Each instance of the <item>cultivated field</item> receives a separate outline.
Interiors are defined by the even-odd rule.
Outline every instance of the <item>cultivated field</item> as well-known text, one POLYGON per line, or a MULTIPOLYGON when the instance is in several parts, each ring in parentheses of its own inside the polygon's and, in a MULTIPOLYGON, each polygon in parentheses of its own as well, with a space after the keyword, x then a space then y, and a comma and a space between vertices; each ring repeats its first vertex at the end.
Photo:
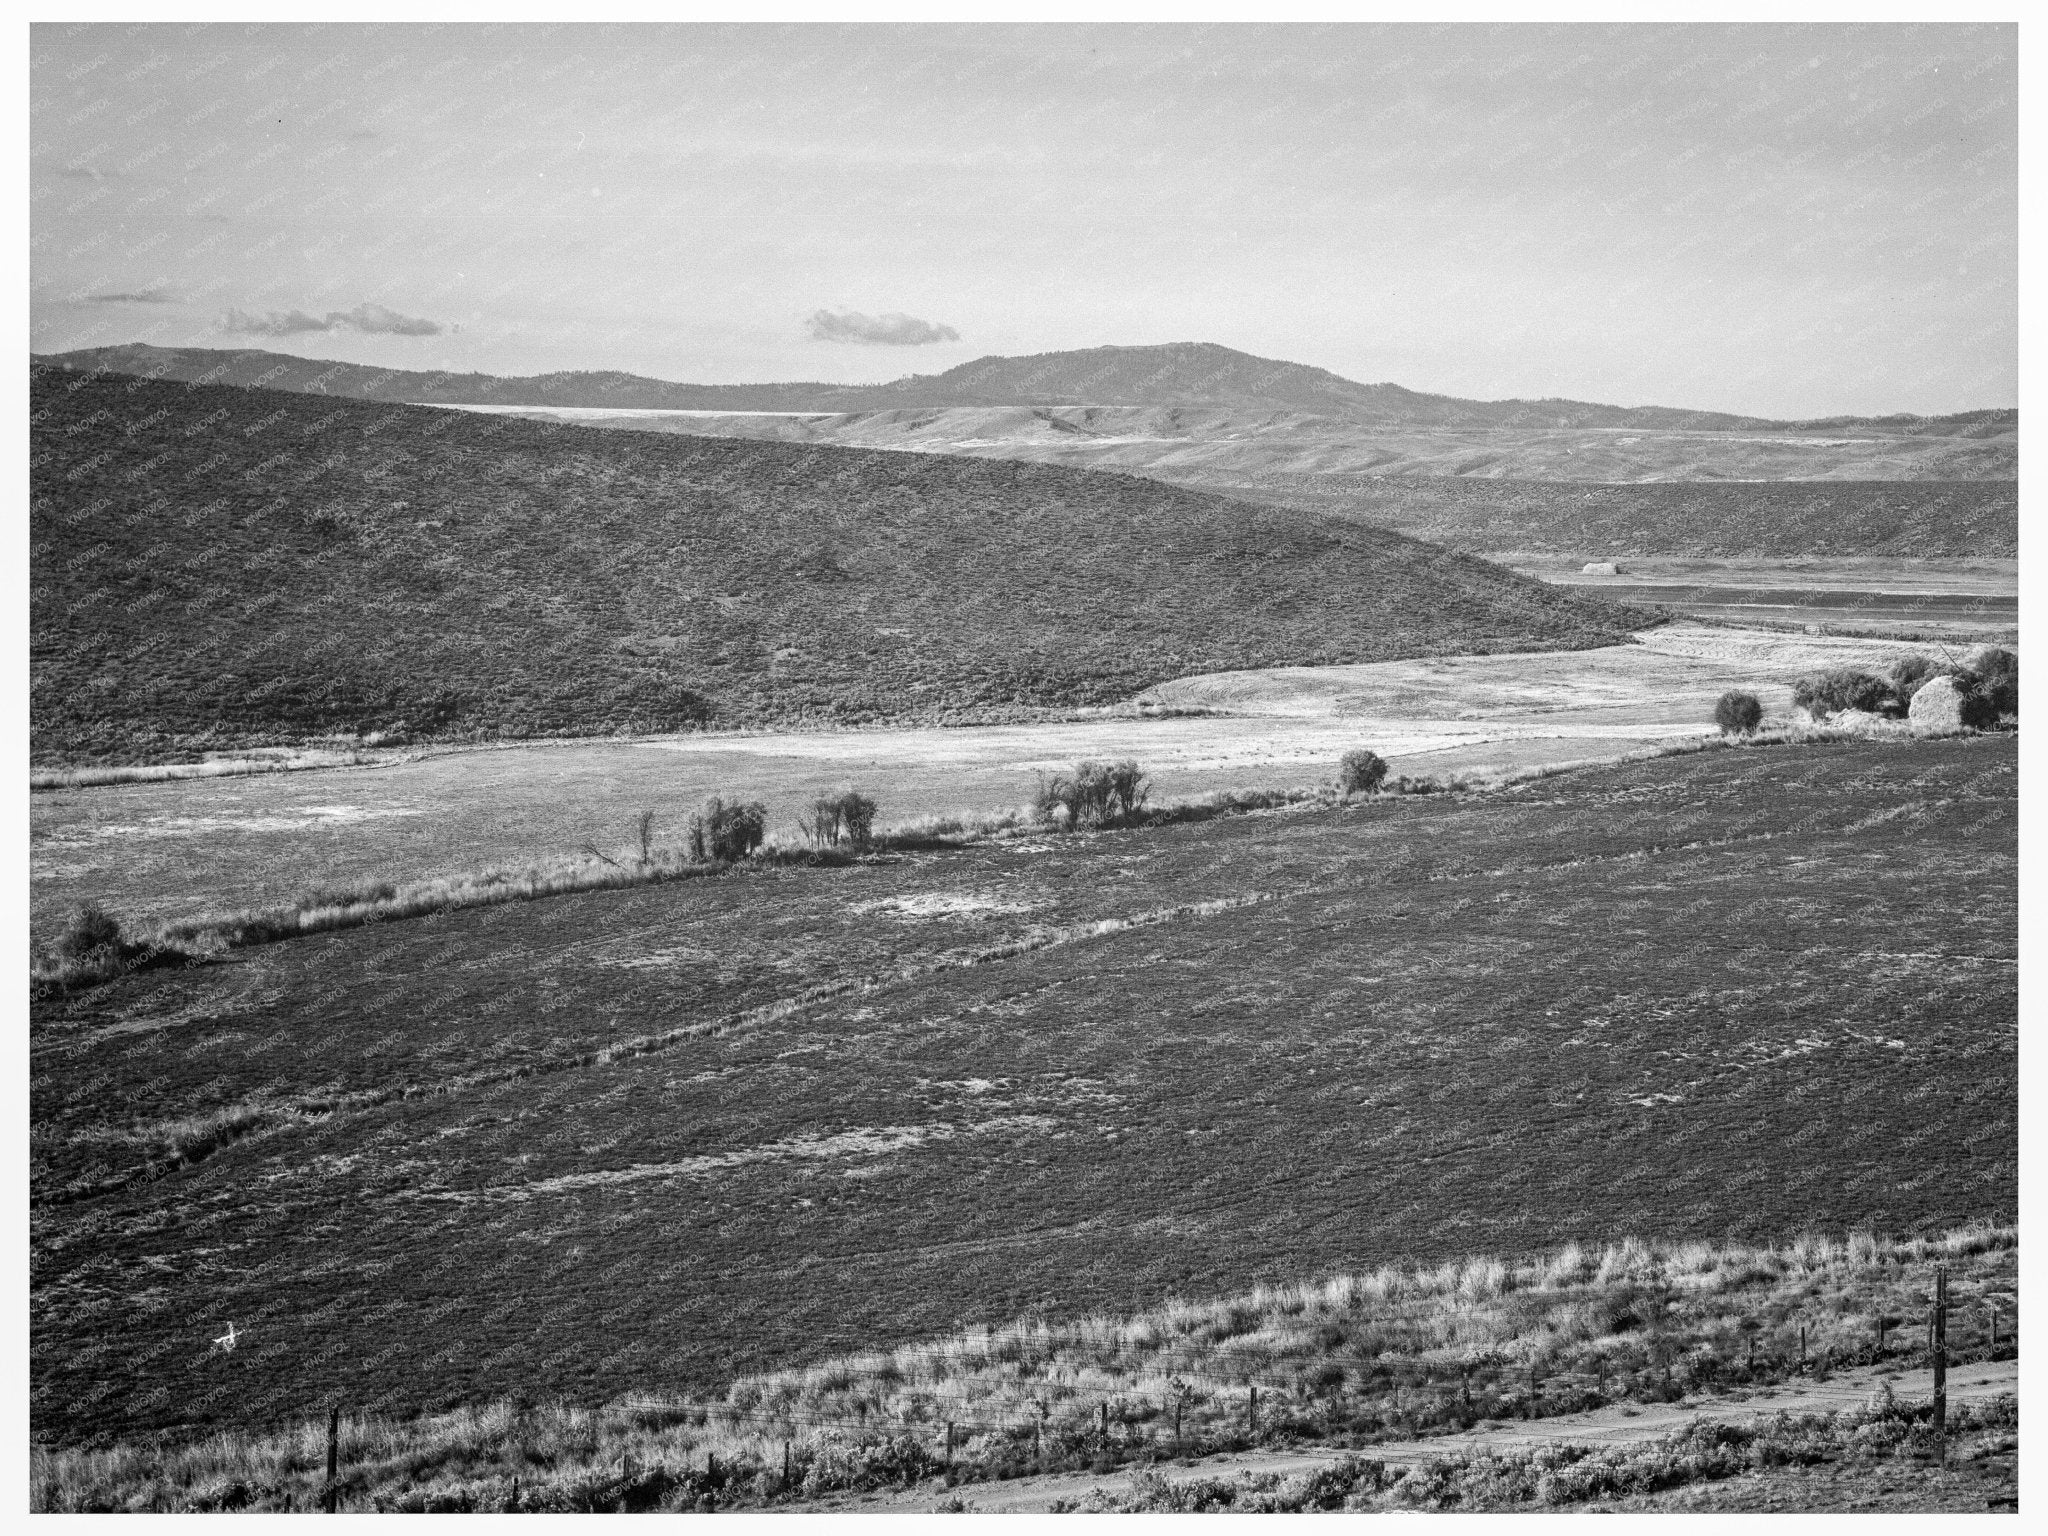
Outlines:
POLYGON ((1177 680, 1145 696, 1161 708, 1211 712, 1192 717, 1141 718, 1134 710, 1036 725, 740 735, 714 732, 619 742, 555 743, 388 759, 388 766, 120 785, 38 793, 31 798, 32 926, 42 934, 76 902, 96 899, 130 922, 182 918, 366 882, 436 878, 571 853, 587 842, 613 852, 646 809, 669 839, 707 794, 740 794, 766 803, 773 827, 789 830, 817 794, 850 782, 882 801, 884 821, 1013 808, 1028 798, 1038 776, 1082 758, 1138 758, 1162 800, 1234 787, 1328 783, 1343 752, 1366 744, 1411 773, 1494 773, 1616 756, 1711 732, 1713 700, 1728 687, 1753 689, 1776 716, 1789 712, 1792 682, 1804 672, 1848 664, 1884 669, 1899 654, 1940 654, 1938 647, 1673 624, 1635 636, 1631 644, 1578 651, 1214 674, 1177 680))
POLYGON ((1621 560, 1615 574, 1588 572, 1579 558, 1551 557, 1507 560, 1511 568, 1558 585, 1596 590, 1620 601, 1663 608, 1721 623, 1807 628, 1833 633, 1892 635, 1968 646, 1979 641, 2010 645, 2017 640, 2018 586, 2017 561, 1988 559, 1895 560, 1856 558, 1729 559, 1638 557, 1621 560))
POLYGON ((56 1443, 177 1425, 264 1425, 340 1402, 405 1412, 518 1393, 600 1402, 637 1389, 721 1388, 737 1372, 942 1333, 963 1321, 1117 1311, 1391 1260, 1525 1252, 1612 1234, 1778 1237, 1810 1225, 1910 1232, 2013 1217, 2016 1203, 2015 739, 1990 737, 1723 750, 1572 772, 1487 796, 1389 800, 1136 833, 1026 837, 833 869, 784 868, 461 912, 236 951, 217 964, 129 975, 32 1016, 32 1429, 56 1443), (232 1357, 207 1349, 230 1320, 244 1333, 232 1357))

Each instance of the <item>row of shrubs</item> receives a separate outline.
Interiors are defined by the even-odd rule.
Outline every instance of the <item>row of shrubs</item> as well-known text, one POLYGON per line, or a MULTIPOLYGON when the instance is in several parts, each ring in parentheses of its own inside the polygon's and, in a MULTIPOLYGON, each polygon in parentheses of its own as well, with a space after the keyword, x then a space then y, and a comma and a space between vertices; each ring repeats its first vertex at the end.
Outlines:
MULTIPOLYGON (((1923 654, 1899 659, 1884 676, 1857 668, 1834 668, 1802 677, 1794 685, 1792 703, 1818 721, 1850 711, 1892 718, 1906 718, 1917 693, 1935 678, 1950 678, 1961 696, 1961 724, 1974 729, 1989 729, 2002 718, 2018 716, 2018 659, 2011 651, 1989 646, 1978 649, 1966 664, 1938 663, 1923 654)), ((1714 720, 1725 735, 1750 734, 1762 725, 1764 707, 1754 693, 1731 689, 1717 700, 1714 720)))
MULTIPOLYGON (((809 863, 834 862, 885 850, 945 847, 1008 831, 1066 831, 1180 824, 1287 805, 1328 796, 1326 789, 1226 791, 1166 806, 1149 805, 1151 779, 1134 759, 1105 763, 1086 761, 1039 781, 1030 804, 1019 812, 981 817, 943 817, 885 831, 876 830, 879 802, 851 787, 818 797, 798 823, 800 846, 768 846, 768 810, 763 802, 712 796, 687 819, 681 848, 657 847, 653 811, 638 818, 636 846, 616 858, 586 843, 579 859, 399 886, 391 881, 309 895, 287 905, 167 925, 146 938, 126 935, 117 917, 95 903, 85 903, 31 967, 31 996, 43 997, 81 990, 137 969, 189 963, 215 951, 463 907, 688 877, 762 857, 809 863)), ((1343 756, 1337 782, 1343 797, 1384 792, 1418 795, 1472 787, 1464 778, 1388 778, 1388 764, 1377 753, 1361 748, 1343 756)))

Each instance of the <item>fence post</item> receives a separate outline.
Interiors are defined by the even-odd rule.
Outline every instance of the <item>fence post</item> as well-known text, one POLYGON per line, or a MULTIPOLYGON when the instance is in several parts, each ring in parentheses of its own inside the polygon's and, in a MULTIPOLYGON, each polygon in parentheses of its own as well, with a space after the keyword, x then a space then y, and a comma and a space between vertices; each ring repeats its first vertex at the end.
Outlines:
POLYGON ((1948 1270, 1945 1264, 1936 1270, 1936 1296, 1933 1323, 1934 1339, 1933 1392, 1933 1419, 1939 1455, 1944 1466, 1947 1398, 1946 1381, 1946 1336, 1945 1319, 1948 1295, 1948 1270))
POLYGON ((514 1476, 511 1483, 511 1491, 507 1506, 508 1512, 519 1512, 519 1482, 517 1476, 514 1476))
POLYGON ((1808 1332, 1807 1325, 1803 1323, 1800 1326, 1800 1342, 1799 1365, 1803 1369, 1807 1362, 1807 1336, 1808 1332))
POLYGON ((954 1447, 954 1425, 953 1421, 948 1421, 946 1427, 944 1464, 947 1469, 951 1469, 954 1447))
POLYGON ((1182 1402, 1177 1399, 1175 1404, 1174 1435, 1175 1452, 1177 1456, 1184 1454, 1184 1442, 1182 1436, 1182 1402))
POLYGON ((1100 1443, 1103 1450, 1107 1451, 1109 1444, 1108 1407, 1106 1400, 1100 1406, 1100 1443))
POLYGON ((786 1439, 784 1443, 783 1458, 782 1487, 786 1494, 791 1481, 791 1442, 786 1439))
POLYGON ((338 1505, 337 1473, 338 1469, 338 1440, 339 1410, 338 1405, 331 1405, 328 1431, 325 1502, 326 1513, 336 1512, 338 1505))
POLYGON ((1249 1394, 1249 1426, 1251 1438, 1256 1439, 1258 1432, 1258 1395, 1256 1386, 1251 1386, 1249 1394))

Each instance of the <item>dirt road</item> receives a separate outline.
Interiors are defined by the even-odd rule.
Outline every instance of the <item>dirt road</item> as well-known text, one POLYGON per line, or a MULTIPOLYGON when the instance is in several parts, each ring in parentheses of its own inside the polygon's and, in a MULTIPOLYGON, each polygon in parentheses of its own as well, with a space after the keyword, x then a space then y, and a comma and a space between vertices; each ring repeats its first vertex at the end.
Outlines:
MULTIPOLYGON (((1752 1392, 1710 1396, 1660 1405, 1620 1404, 1590 1412, 1538 1420, 1483 1424, 1467 1432, 1404 1442, 1390 1442, 1359 1451, 1313 1447, 1223 1454, 1164 1466, 1166 1475, 1193 1479, 1296 1472, 1327 1465, 1356 1453, 1399 1466, 1464 1452, 1524 1450, 1556 1441, 1603 1444, 1651 1441, 1700 1419, 1737 1423, 1780 1413, 1813 1413, 1855 1408, 1866 1401, 1880 1379, 1888 1380, 1901 1400, 1924 1398, 1932 1391, 1931 1372, 1867 1369, 1752 1392)), ((1104 1474, 1060 1474, 961 1487, 957 1494, 976 1512, 1043 1512, 1056 1500, 1077 1501, 1095 1487, 1118 1492, 1129 1487, 1133 1470, 1104 1474)), ((1951 1404, 1987 1399, 2018 1388, 2018 1361, 1958 1366, 1948 1375, 1951 1404)), ((896 1493, 833 1502, 834 1508, 931 1510, 953 1496, 935 1483, 896 1493)))

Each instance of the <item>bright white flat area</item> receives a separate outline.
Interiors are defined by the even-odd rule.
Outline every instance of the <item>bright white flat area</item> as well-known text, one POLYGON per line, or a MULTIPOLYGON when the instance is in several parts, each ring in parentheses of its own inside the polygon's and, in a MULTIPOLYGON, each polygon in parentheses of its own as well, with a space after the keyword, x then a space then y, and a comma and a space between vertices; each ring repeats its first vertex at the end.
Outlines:
POLYGON ((1054 723, 539 742, 441 752, 384 765, 60 790, 31 795, 32 913, 39 924, 77 900, 98 899, 129 918, 183 915, 368 880, 425 878, 571 853, 587 840, 607 849, 626 842, 641 810, 653 810, 664 839, 711 793, 764 801, 772 828, 790 828, 818 794, 849 784, 879 799, 885 824, 936 812, 1001 810, 1028 800, 1037 776, 1084 758, 1139 760, 1160 800, 1233 787, 1283 787, 1331 781, 1343 752, 1368 746, 1405 773, 1479 772, 1610 759, 1669 740, 1711 734, 1714 700, 1729 687, 1756 691, 1771 717, 1789 714, 1791 683, 1805 671, 1845 664, 1879 668, 1930 645, 1673 624, 1641 635, 1635 644, 1588 650, 1221 673, 1175 680, 1140 696, 1154 705, 1226 712, 1177 717, 1123 710, 1054 723))

